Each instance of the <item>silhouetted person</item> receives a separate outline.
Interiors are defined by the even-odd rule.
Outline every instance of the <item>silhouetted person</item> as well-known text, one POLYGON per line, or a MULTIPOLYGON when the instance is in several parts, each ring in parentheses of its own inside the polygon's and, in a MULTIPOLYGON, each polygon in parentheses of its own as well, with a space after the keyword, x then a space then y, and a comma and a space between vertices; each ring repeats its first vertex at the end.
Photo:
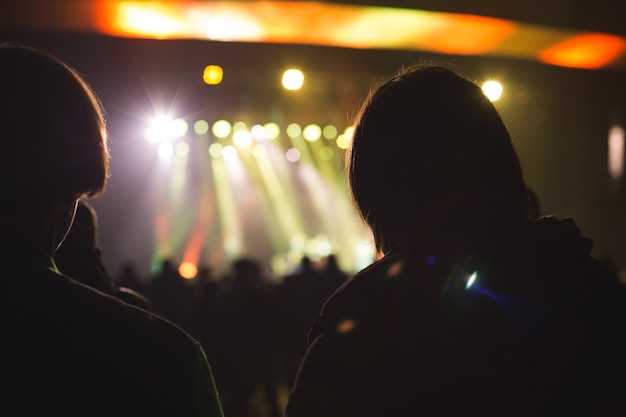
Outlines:
POLYGON ((72 224, 62 244, 55 252, 55 262, 62 273, 84 284, 136 306, 153 311, 150 301, 142 294, 132 289, 116 285, 101 260, 101 249, 98 242, 98 221, 96 212, 90 204, 84 200, 80 200, 76 206, 76 210, 72 224))
POLYGON ((269 417, 279 417, 282 413, 278 405, 277 389, 274 373, 278 343, 277 324, 279 319, 274 292, 263 272, 261 264, 255 259, 244 257, 234 261, 232 267, 232 275, 229 277, 218 307, 217 340, 216 344, 219 348, 217 353, 215 372, 220 383, 219 387, 223 402, 225 415, 232 417, 254 417, 253 396, 258 389, 263 393, 262 401, 268 408, 269 417))
POLYGON ((204 266, 199 269, 193 289, 192 300, 192 317, 193 333, 194 337, 202 343, 209 358, 213 364, 213 352, 216 341, 216 330, 218 309, 218 305, 222 289, 220 284, 212 269, 208 266, 204 266))
POLYGON ((281 336, 285 370, 288 384, 292 384, 299 364, 306 350, 308 333, 320 313, 323 305, 332 292, 323 274, 314 267, 313 262, 308 256, 303 256, 297 268, 290 274, 284 277, 279 287, 280 306, 283 310, 281 323, 283 327, 281 336))
POLYGON ((150 300, 156 310, 166 318, 180 326, 188 332, 192 332, 192 289, 180 274, 173 259, 164 259, 161 265, 161 269, 153 278, 149 284, 146 291, 146 295, 150 300))
POLYGON ((103 110, 96 96, 77 72, 55 57, 25 47, 2 45, 0 49, 0 133, 3 145, 0 155, 0 188, 4 202, 0 207, 1 273, 4 298, 0 306, 0 324, 3 334, 0 344, 0 366, 5 382, 0 398, 4 414, 19 415, 111 416, 222 416, 221 409, 210 368, 199 343, 171 323, 83 284, 59 272, 53 257, 72 221, 79 198, 98 195, 105 188, 109 159, 103 110))
POLYGON ((415 66, 403 70, 372 92, 357 115, 351 149, 346 153, 350 188, 356 207, 372 231, 381 259, 354 276, 327 301, 309 336, 310 341, 287 406, 286 417, 471 416, 626 416, 624 392, 626 295, 615 276, 590 255, 591 241, 582 237, 573 220, 548 217, 532 222, 528 219, 528 195, 512 140, 496 109, 483 94, 479 86, 445 67, 415 66))
POLYGON ((138 292, 142 294, 146 294, 146 285, 141 279, 137 271, 135 264, 129 261, 127 261, 122 264, 120 269, 117 275, 113 277, 116 284, 121 287, 129 288, 138 292))

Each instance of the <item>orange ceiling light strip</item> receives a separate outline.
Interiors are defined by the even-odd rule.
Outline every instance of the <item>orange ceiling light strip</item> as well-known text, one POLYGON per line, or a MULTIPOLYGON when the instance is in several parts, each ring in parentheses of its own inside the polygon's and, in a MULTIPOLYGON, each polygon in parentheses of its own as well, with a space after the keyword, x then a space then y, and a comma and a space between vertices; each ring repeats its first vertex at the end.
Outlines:
POLYGON ((445 54, 498 56, 537 61, 553 65, 591 69, 611 67, 626 68, 626 38, 610 34, 577 32, 572 30, 526 24, 490 17, 399 8, 366 6, 308 1, 233 1, 189 0, 167 1, 77 0, 19 0, 11 14, 0 14, 0 27, 8 29, 64 30, 78 32, 95 32, 113 36, 160 39, 201 39, 217 41, 261 42, 303 44, 365 49, 369 48, 411 50, 445 54))
POLYGON ((600 68, 608 65, 622 55, 626 50, 626 39, 614 35, 591 33, 573 36, 540 52, 538 56, 540 61, 548 64, 569 67, 592 69, 600 68))

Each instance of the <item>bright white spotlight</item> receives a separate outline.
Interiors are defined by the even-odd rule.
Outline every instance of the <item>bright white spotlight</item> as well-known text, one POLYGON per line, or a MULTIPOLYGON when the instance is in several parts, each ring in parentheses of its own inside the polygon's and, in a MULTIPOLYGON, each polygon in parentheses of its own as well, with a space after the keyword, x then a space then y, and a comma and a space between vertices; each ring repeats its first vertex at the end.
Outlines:
POLYGON ((233 137, 233 141, 237 146, 241 147, 245 147, 249 146, 252 142, 252 136, 250 132, 246 130, 238 130, 234 133, 233 137))
POLYGON ((477 278, 477 271, 474 271, 468 278, 465 287, 467 289, 471 288, 472 286, 475 282, 477 278))
POLYGON ((302 132, 304 139, 311 142, 318 140, 322 136, 322 132, 321 128, 318 125, 314 124, 310 124, 305 127, 302 132))
POLYGON ((232 130, 232 126, 231 125, 228 121, 224 120, 218 120, 213 124, 212 128, 212 132, 214 136, 218 138, 223 139, 229 136, 232 130))
POLYGON ((226 160, 230 161, 235 160, 237 156, 237 152, 235 148, 235 147, 228 145, 223 148, 222 155, 222 157, 226 160))
POLYGON ((501 96, 503 89, 502 85, 499 82, 492 80, 485 82, 482 87, 482 90, 486 97, 491 101, 497 101, 501 96))
POLYGON ((161 143, 158 147, 157 151, 160 157, 165 159, 168 158, 172 156, 174 152, 174 148, 171 143, 161 143))
POLYGON ((282 82, 283 87, 288 90, 298 90, 302 87, 304 80, 304 76, 301 70, 294 69, 290 69, 285 71, 283 75, 282 82))

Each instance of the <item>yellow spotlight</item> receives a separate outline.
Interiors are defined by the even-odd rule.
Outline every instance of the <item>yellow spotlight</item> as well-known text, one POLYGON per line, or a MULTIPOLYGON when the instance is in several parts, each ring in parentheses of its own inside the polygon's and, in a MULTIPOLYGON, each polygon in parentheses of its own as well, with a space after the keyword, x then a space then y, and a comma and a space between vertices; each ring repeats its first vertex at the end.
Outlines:
POLYGON ((482 87, 482 91, 489 100, 493 102, 498 100, 501 96, 503 89, 502 85, 499 82, 492 80, 485 82, 482 87))
POLYGON ((214 143, 209 146, 209 150, 208 151, 211 156, 215 158, 218 158, 222 156, 223 148, 224 148, 222 144, 218 143, 214 143))
POLYGON ((195 133, 199 135, 203 135, 207 133, 209 129, 209 127, 208 123, 204 120, 199 120, 194 123, 194 129, 195 133))
POLYGON ((223 70, 220 66, 216 65, 210 65, 206 66, 203 72, 203 80, 206 84, 211 85, 215 85, 220 84, 223 78, 223 70))
POLYGON ((295 69, 289 69, 284 72, 282 79, 282 84, 285 89, 290 90, 299 90, 302 86, 304 81, 304 77, 303 73, 299 70, 295 69))
POLYGON ((299 124, 295 123, 292 123, 288 125, 286 130, 287 134, 290 138, 297 138, 301 134, 302 130, 299 124))
POLYGON ((272 122, 270 122, 263 125, 266 138, 270 140, 274 140, 275 139, 279 136, 280 132, 280 128, 277 123, 272 122))
POLYGON ((350 139, 344 134, 342 134, 338 136, 336 140, 337 147, 339 147, 341 149, 348 149, 350 145, 350 139))
POLYGON ((218 120, 213 124, 212 129, 213 134, 218 138, 222 138, 221 139, 225 138, 229 136, 232 130, 232 126, 231 125, 228 121, 224 120, 218 120))
POLYGON ((322 133, 321 128, 317 125, 313 124, 309 124, 311 125, 306 126, 303 131, 303 135, 304 139, 311 142, 316 141, 320 138, 322 133))
POLYGON ((325 139, 335 139, 337 136, 337 128, 333 125, 328 125, 323 128, 322 133, 325 139))
POLYGON ((196 277, 198 270, 196 265, 190 262, 183 262, 179 267, 179 273, 183 278, 188 279, 192 279, 196 277))
POLYGON ((247 130, 247 125, 245 122, 241 121, 236 121, 232 126, 232 128, 233 132, 234 132, 242 130, 247 130))

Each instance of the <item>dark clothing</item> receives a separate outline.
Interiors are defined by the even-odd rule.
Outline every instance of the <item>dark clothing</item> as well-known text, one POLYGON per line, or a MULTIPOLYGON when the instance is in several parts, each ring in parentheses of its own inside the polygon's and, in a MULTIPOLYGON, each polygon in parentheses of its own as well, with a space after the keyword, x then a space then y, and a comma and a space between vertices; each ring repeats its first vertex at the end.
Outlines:
POLYGON ((454 241, 443 240, 420 245, 405 253, 388 255, 352 278, 330 298, 310 333, 308 350, 301 364, 286 410, 286 417, 475 416, 626 416, 623 397, 626 372, 624 357, 626 342, 623 329, 626 322, 626 293, 613 274, 590 256, 590 241, 580 237, 578 229, 571 221, 546 218, 533 223, 519 238, 498 242, 492 250, 476 254, 454 241))
POLYGON ((222 413, 212 374, 200 345, 175 325, 150 313, 95 290, 59 273, 53 261, 45 256, 33 256, 31 248, 7 250, 5 245, 5 252, 1 255, 3 294, 0 319, 3 333, 0 349, 2 376, 5 381, 0 403, 6 415, 121 416, 200 416, 221 417, 222 413))

